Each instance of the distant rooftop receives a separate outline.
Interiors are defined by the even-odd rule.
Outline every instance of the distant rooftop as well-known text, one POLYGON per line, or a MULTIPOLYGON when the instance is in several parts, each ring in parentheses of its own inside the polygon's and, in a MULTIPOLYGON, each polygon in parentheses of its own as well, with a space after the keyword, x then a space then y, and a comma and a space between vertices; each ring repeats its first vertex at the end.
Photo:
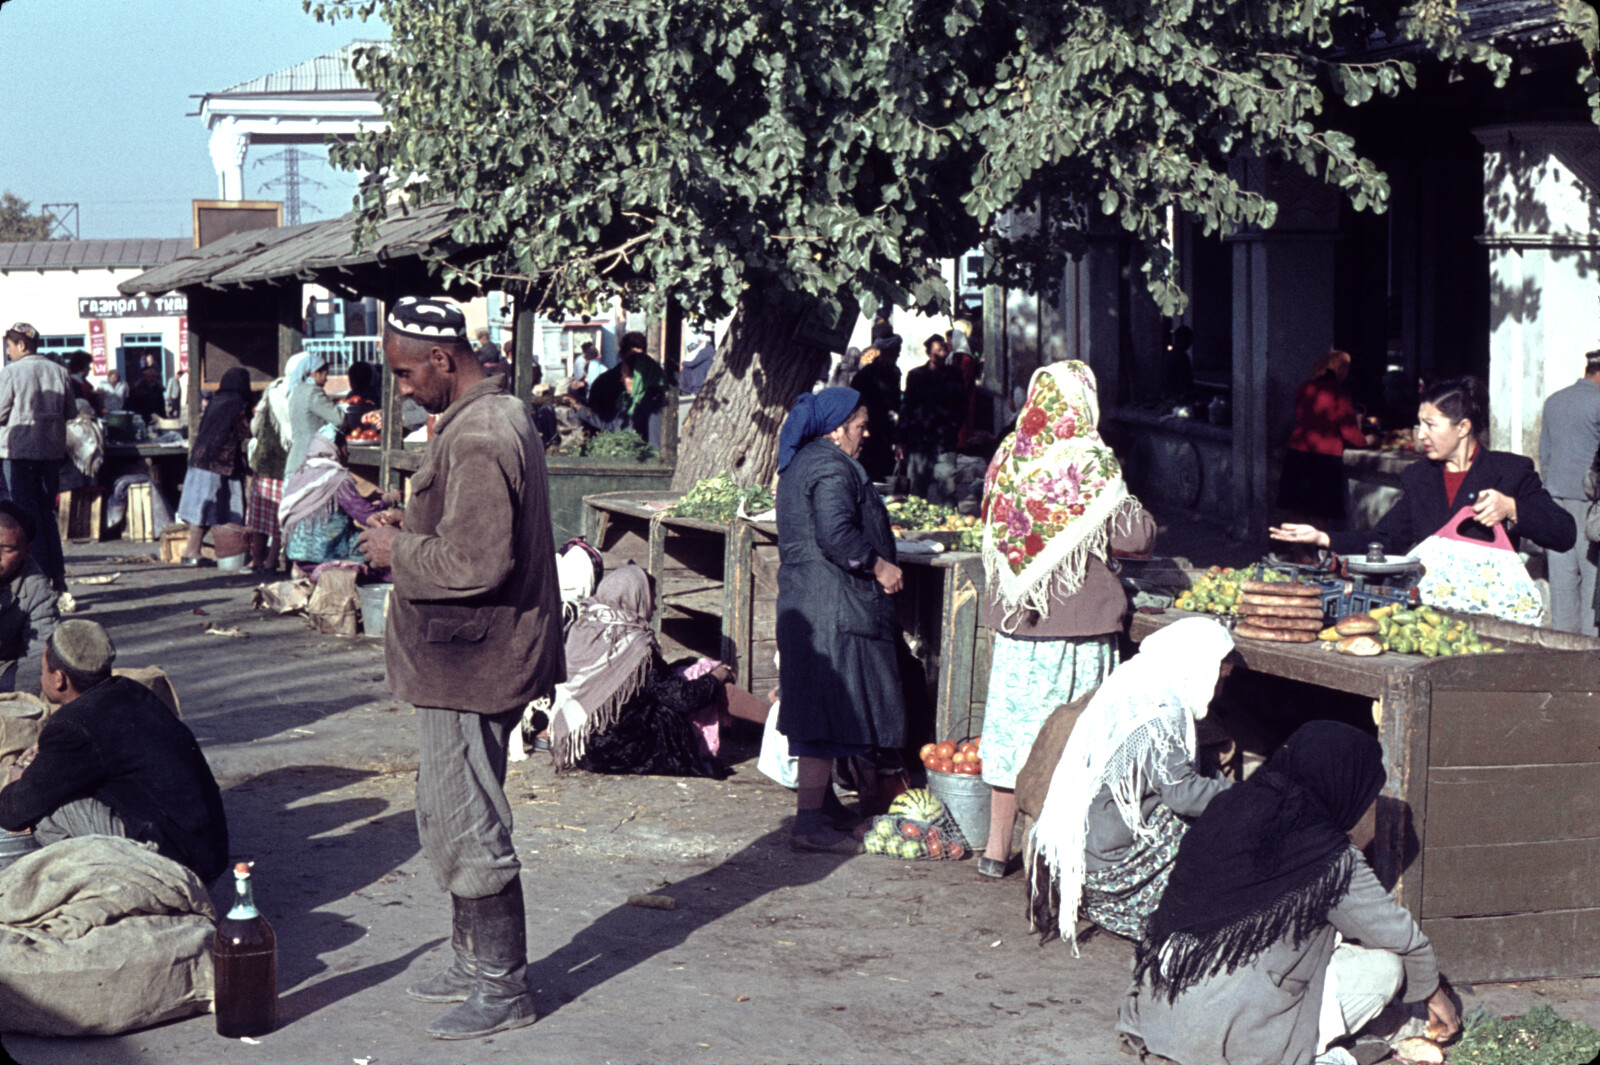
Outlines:
POLYGON ((136 268, 148 269, 171 262, 193 247, 189 239, 128 239, 114 240, 45 241, 0 243, 0 270, 46 270, 136 268))
POLYGON ((386 48, 389 42, 383 40, 356 40, 337 51, 310 59, 275 72, 256 77, 219 91, 205 94, 210 97, 224 97, 258 95, 279 95, 291 93, 364 93, 370 91, 358 81, 353 68, 354 55, 357 50, 368 48, 386 48))

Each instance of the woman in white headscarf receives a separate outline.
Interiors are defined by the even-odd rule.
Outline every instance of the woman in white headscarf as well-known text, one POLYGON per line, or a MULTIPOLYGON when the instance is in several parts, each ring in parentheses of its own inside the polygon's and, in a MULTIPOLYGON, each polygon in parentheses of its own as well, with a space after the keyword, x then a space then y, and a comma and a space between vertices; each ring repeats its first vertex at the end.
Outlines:
POLYGON ((1052 926, 1076 948, 1074 929, 1079 914, 1106 930, 1137 940, 1160 900, 1187 827, 1230 782, 1203 776, 1196 765, 1196 722, 1204 718, 1224 676, 1234 644, 1226 630, 1212 619, 1185 618, 1148 636, 1137 654, 1102 683, 1075 724, 1051 781, 1048 795, 1026 845, 1032 853, 1031 910, 1035 929, 1048 932, 1052 926))
POLYGON ((311 439, 325 429, 331 438, 342 422, 342 414, 324 389, 329 373, 325 357, 319 353, 307 352, 302 362, 292 364, 285 374, 285 384, 289 391, 288 411, 291 445, 286 467, 286 476, 294 474, 305 463, 311 439))

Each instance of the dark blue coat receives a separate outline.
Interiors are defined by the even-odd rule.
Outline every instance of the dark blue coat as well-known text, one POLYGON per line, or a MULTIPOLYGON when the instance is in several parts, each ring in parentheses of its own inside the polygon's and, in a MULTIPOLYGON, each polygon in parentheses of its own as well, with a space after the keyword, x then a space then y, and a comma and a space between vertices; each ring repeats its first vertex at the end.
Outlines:
POLYGON ((1492 488, 1516 500, 1518 521, 1507 533, 1515 548, 1524 536, 1550 551, 1568 551, 1576 544, 1576 521, 1555 502, 1544 487, 1530 459, 1511 453, 1482 449, 1467 472, 1455 499, 1446 500, 1443 464, 1424 459, 1410 464, 1401 475, 1402 496, 1372 530, 1329 533, 1333 549, 1342 554, 1364 553, 1370 542, 1382 542, 1389 554, 1404 554, 1445 525, 1479 491, 1492 488))
POLYGON ((905 709, 896 658, 897 623, 893 601, 872 575, 876 559, 896 560, 888 513, 862 466, 825 438, 806 444, 780 478, 776 499, 780 557, 777 632, 780 661, 781 705, 779 727, 790 740, 898 748, 905 743, 905 709))

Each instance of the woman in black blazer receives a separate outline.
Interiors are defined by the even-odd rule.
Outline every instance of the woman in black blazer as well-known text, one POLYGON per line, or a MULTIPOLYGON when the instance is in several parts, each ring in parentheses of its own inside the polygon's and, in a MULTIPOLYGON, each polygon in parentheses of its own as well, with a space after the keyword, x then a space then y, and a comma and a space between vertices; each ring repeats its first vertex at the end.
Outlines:
POLYGON ((1470 505, 1478 521, 1487 526, 1503 525, 1515 548, 1524 536, 1550 551, 1569 551, 1576 542, 1576 521, 1550 497, 1528 457, 1481 448, 1477 436, 1488 425, 1487 390, 1479 379, 1469 376, 1438 382, 1421 395, 1416 439, 1429 461, 1411 464, 1401 476, 1403 496, 1372 530, 1329 533, 1304 524, 1286 524, 1270 529, 1272 539, 1329 548, 1343 554, 1362 553, 1371 542, 1381 542, 1389 554, 1403 554, 1446 524, 1461 507, 1470 505))

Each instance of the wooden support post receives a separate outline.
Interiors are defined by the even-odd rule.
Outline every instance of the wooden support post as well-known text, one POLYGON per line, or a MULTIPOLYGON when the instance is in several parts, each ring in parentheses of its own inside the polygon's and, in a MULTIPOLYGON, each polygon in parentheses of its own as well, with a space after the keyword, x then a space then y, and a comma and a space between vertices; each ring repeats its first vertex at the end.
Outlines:
POLYGON ((981 722, 972 722, 972 710, 980 592, 984 584, 980 560, 970 559, 943 569, 942 617, 936 723, 938 739, 965 739, 981 731, 981 722))
POLYGON ((1375 872, 1383 884, 1390 887, 1396 900, 1420 921, 1422 914, 1432 682, 1425 674, 1409 671, 1389 678, 1377 712, 1378 735, 1383 747, 1387 781, 1380 797, 1375 845, 1375 872))
POLYGON ((753 674, 751 657, 752 602, 754 590, 754 531, 748 523, 736 518, 727 533, 724 572, 722 623, 722 661, 733 666, 737 685, 750 691, 753 674))
POLYGON ((515 296, 515 322, 514 327, 515 355, 513 369, 513 393, 525 404, 531 403, 533 383, 532 374, 537 356, 535 341, 538 328, 538 316, 529 295, 525 292, 515 296))
MULTIPOLYGON (((397 473, 392 460, 393 452, 403 450, 404 428, 401 413, 401 398, 392 372, 386 359, 380 359, 381 375, 381 390, 380 401, 381 421, 379 442, 380 458, 380 469, 379 482, 382 489, 388 491, 397 487, 397 473)), ((378 305, 378 318, 380 323, 387 319, 386 302, 380 301, 378 305)))
POLYGON ((278 286, 277 317, 278 373, 281 377, 286 369, 288 360, 304 349, 304 339, 302 309, 300 302, 302 286, 297 282, 278 286))
POLYGON ((664 611, 663 598, 665 590, 662 574, 664 569, 666 528, 662 521, 650 521, 649 526, 647 570, 655 585, 651 625, 658 638, 661 632, 664 611))
POLYGON ((192 291, 190 295, 189 313, 190 333, 190 362, 185 391, 185 402, 188 424, 188 439, 192 442, 197 438, 199 423, 202 411, 202 385, 205 374, 205 359, 210 320, 206 315, 208 299, 199 291, 192 291))
POLYGON ((683 348, 683 309, 677 302, 669 297, 666 314, 662 327, 661 351, 664 374, 667 383, 663 410, 660 449, 664 465, 675 465, 678 445, 678 412, 679 396, 678 379, 683 348))

